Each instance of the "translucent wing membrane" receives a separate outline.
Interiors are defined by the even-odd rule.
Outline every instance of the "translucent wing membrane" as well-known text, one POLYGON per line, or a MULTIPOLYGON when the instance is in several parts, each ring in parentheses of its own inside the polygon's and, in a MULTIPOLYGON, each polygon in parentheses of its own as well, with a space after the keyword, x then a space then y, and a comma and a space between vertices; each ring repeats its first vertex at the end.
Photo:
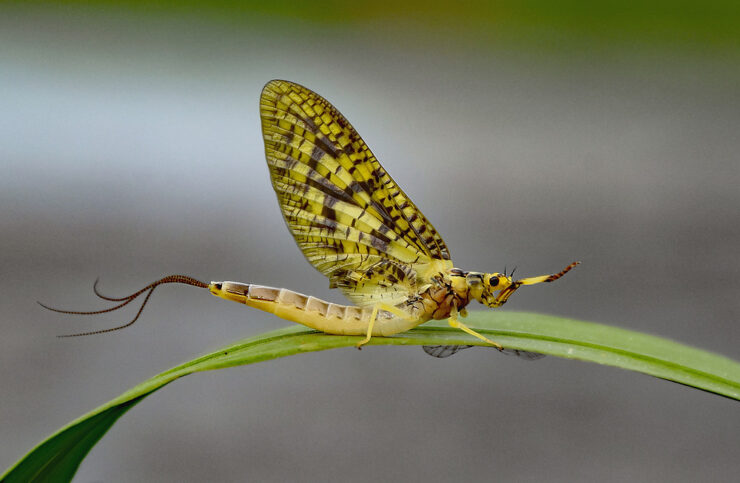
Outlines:
POLYGON ((514 349, 508 349, 504 348, 500 352, 506 355, 511 355, 520 357, 527 360, 538 360, 547 357, 543 354, 534 352, 525 351, 514 349))
POLYGON ((426 345, 421 347, 427 354, 433 357, 440 358, 444 358, 449 357, 453 355, 461 350, 473 347, 472 345, 438 345, 428 346, 426 345))
MULTIPOLYGON (((432 357, 441 358, 450 357, 461 350, 475 347, 472 345, 436 345, 434 346, 422 346, 423 350, 432 357)), ((545 355, 540 353, 525 351, 514 349, 507 349, 505 348, 499 351, 507 355, 512 355, 521 357, 527 360, 537 360, 545 357, 545 355)))
POLYGON ((286 222, 299 247, 312 265, 330 278, 332 286, 340 288, 357 305, 366 305, 381 301, 394 304, 403 301, 421 281, 416 278, 434 260, 450 260, 449 251, 436 230, 390 177, 349 122, 327 101, 312 91, 292 82, 276 80, 266 84, 261 96, 260 109, 265 149, 273 186, 286 222))

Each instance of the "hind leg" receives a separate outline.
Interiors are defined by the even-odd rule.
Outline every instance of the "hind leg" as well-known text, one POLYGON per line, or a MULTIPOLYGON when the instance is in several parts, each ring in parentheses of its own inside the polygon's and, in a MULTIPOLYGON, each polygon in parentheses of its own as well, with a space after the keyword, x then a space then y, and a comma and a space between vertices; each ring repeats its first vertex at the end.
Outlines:
POLYGON ((409 314, 394 306, 382 303, 378 303, 373 308, 367 330, 366 337, 355 345, 359 349, 370 341, 374 325, 379 311, 382 310, 407 320, 411 320, 413 318, 409 314))

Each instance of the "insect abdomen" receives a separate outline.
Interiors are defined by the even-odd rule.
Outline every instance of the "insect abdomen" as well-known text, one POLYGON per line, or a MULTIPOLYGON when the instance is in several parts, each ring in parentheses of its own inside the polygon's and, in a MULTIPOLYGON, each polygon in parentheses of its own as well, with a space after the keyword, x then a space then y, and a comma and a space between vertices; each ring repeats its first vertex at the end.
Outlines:
MULTIPOLYGON (((302 324, 323 332, 340 335, 365 335, 372 311, 372 307, 361 307, 335 304, 310 296, 286 289, 234 282, 212 282, 209 286, 210 291, 216 296, 230 300, 271 313, 281 318, 302 324)), ((372 335, 387 335, 388 331, 385 322, 390 322, 393 316, 386 312, 380 311, 372 335)))

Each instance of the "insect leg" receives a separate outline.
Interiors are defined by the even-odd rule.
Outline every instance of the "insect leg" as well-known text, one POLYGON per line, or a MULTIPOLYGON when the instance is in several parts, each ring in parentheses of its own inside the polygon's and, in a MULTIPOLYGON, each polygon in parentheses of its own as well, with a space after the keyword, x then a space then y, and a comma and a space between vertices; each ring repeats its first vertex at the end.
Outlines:
POLYGON ((366 337, 361 341, 356 344, 357 349, 361 349, 363 345, 369 342, 372 336, 372 332, 375 321, 376 320, 380 304, 376 304, 373 308, 367 330, 366 337))
POLYGON ((490 307, 494 308, 499 307, 505 303, 508 299, 520 286, 537 284, 545 282, 552 282, 562 277, 581 262, 577 261, 565 267, 562 271, 555 274, 524 278, 511 283, 509 286, 502 290, 492 303, 486 304, 490 307))
POLYGON ((364 345, 369 342, 372 336, 372 331, 379 312, 380 310, 388 312, 401 318, 407 320, 415 320, 415 318, 408 313, 397 307, 383 303, 378 303, 373 307, 365 339, 364 339, 355 345, 359 350, 364 345))
POLYGON ((531 285, 540 283, 545 282, 551 282, 556 280, 560 278, 576 266, 582 262, 577 261, 572 263, 566 267, 560 272, 555 274, 547 275, 540 276, 521 279, 516 282, 520 285, 531 285))
POLYGON ((457 311, 453 311, 448 321, 448 322, 451 327, 460 329, 469 334, 490 344, 499 350, 503 350, 503 347, 499 344, 491 340, 471 329, 457 319, 457 311))

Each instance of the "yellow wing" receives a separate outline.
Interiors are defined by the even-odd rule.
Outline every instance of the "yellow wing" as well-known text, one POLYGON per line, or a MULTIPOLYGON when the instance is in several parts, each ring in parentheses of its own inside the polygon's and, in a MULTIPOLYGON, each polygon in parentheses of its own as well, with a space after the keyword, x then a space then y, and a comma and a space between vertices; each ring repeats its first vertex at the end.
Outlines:
POLYGON ((448 249, 437 231, 390 177, 349 122, 327 101, 309 89, 288 81, 272 80, 264 88, 259 101, 265 149, 273 186, 286 222, 297 243, 310 263, 330 279, 332 287, 338 287, 357 305, 369 305, 380 301, 393 304, 400 303, 438 272, 452 267, 448 249))

